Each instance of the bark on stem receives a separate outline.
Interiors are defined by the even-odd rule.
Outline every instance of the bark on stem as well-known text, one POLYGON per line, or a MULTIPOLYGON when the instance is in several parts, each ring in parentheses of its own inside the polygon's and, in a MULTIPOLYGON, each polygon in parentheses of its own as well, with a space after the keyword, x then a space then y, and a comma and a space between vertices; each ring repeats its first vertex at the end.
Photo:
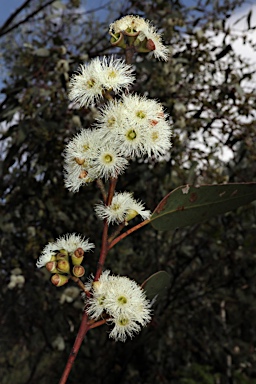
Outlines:
POLYGON ((88 322, 88 315, 84 311, 83 315, 79 330, 73 347, 71 351, 65 368, 61 378, 59 382, 59 384, 65 384, 68 378, 70 372, 72 368, 77 355, 85 336, 90 326, 88 322))

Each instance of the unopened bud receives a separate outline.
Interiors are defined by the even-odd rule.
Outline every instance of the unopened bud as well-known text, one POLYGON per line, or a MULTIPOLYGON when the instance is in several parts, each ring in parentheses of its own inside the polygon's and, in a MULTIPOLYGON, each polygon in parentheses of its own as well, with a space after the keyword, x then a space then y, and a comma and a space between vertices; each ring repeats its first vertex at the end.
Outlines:
POLYGON ((70 271, 70 266, 68 261, 66 260, 59 260, 57 263, 57 268, 59 272, 64 273, 69 273, 70 271))
POLYGON ((76 156, 75 160, 78 165, 83 165, 85 161, 85 159, 81 159, 77 157, 76 156))
POLYGON ((152 39, 148 39, 146 43, 146 48, 150 51, 152 51, 156 49, 156 47, 152 39))
POLYGON ((159 122, 159 120, 150 120, 150 125, 153 126, 157 125, 159 122))
POLYGON ((136 50, 137 52, 146 53, 153 51, 155 49, 155 45, 151 39, 145 39, 141 41, 139 38, 137 38, 134 43, 134 45, 136 48, 136 50))
POLYGON ((72 261, 73 265, 80 265, 82 263, 84 256, 84 250, 81 248, 77 248, 77 249, 71 256, 72 261))
POLYGON ((59 251, 56 256, 56 260, 67 260, 68 258, 68 252, 66 250, 63 249, 59 250, 59 251))
POLYGON ((59 252, 67 256, 68 256, 68 251, 64 249, 60 249, 59 252))
POLYGON ((75 265, 73 268, 72 273, 73 271, 73 275, 80 278, 81 277, 85 274, 85 270, 83 266, 79 265, 75 265))
POLYGON ((138 212, 136 210, 130 209, 129 209, 126 215, 125 220, 127 222, 131 220, 138 215, 138 212))
POLYGON ((56 261, 56 255, 54 253, 51 257, 50 261, 56 261))
POLYGON ((79 176, 80 179, 86 178, 88 174, 89 173, 85 170, 81 171, 81 172, 79 176))
POLYGON ((54 274, 51 278, 51 280, 52 284, 58 287, 65 285, 68 282, 69 278, 67 276, 58 274, 54 274))
POLYGON ((101 285, 102 284, 98 281, 93 281, 92 284, 93 289, 97 292, 99 289, 101 285))
POLYGON ((46 268, 49 272, 54 273, 58 272, 57 267, 56 269, 57 262, 55 261, 51 261, 47 263, 46 264, 45 266, 46 268))
POLYGON ((57 261, 64 260, 68 260, 68 256, 65 255, 61 253, 59 253, 56 255, 56 259, 57 261))

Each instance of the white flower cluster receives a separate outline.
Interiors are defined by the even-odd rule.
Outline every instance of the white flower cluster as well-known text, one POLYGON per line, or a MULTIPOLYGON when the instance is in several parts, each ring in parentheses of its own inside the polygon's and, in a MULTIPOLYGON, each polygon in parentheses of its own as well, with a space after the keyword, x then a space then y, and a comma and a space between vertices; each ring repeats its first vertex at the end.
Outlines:
POLYGON ((97 119, 98 123, 96 125, 104 135, 112 137, 112 140, 119 141, 123 156, 128 157, 154 156, 156 159, 165 153, 170 149, 171 145, 170 139, 171 135, 170 125, 166 121, 167 115, 164 113, 163 106, 155 100, 134 94, 135 95, 123 95, 119 101, 109 102, 106 106, 101 109, 101 114, 97 119))
POLYGON ((64 175, 65 185, 71 192, 77 192, 81 185, 90 183, 98 178, 105 178, 116 177, 121 174, 128 165, 128 161, 122 155, 120 146, 116 143, 111 141, 110 137, 106 137, 100 130, 88 130, 84 129, 67 144, 65 152, 65 163, 64 167, 65 171, 64 175))
POLYGON ((13 268, 15 269, 11 270, 10 281, 8 285, 7 284, 7 288, 12 290, 13 289, 17 287, 18 288, 22 288, 25 282, 25 278, 22 273, 22 270, 19 268, 13 268))
POLYGON ((36 264, 38 268, 44 267, 47 263, 51 261, 54 256, 61 250, 66 250, 69 254, 75 252, 78 248, 82 248, 85 253, 95 247, 93 243, 89 243, 88 239, 85 239, 79 235, 74 234, 68 234, 59 238, 54 242, 48 243, 44 248, 41 255, 38 260, 36 264))
POLYGON ((119 101, 111 101, 101 108, 94 130, 84 129, 72 139, 66 147, 65 154, 65 174, 64 172, 65 185, 71 192, 77 192, 81 185, 89 183, 98 178, 102 178, 109 179, 111 176, 115 178, 122 173, 128 165, 128 159, 132 157, 154 156, 155 160, 161 158, 171 147, 171 130, 170 126, 166 120, 167 116, 164 112, 162 105, 155 100, 151 100, 135 94, 136 95, 123 95, 119 101))
POLYGON ((146 46, 152 53, 157 59, 161 59, 167 62, 168 58, 168 48, 162 44, 162 40, 161 33, 157 32, 155 27, 148 21, 138 16, 132 15, 127 15, 111 24, 110 25, 109 33, 112 35, 120 35, 124 34, 130 36, 137 36, 137 39, 142 42, 142 41, 146 40, 146 46))
POLYGON ((70 87, 69 98, 73 101, 79 104, 80 107, 91 105, 103 97, 105 91, 113 90, 115 93, 119 93, 122 88, 127 88, 136 79, 132 73, 132 66, 127 64, 122 60, 114 57, 106 58, 105 56, 102 58, 93 58, 89 64, 80 66, 78 73, 72 76, 70 82, 70 87))
POLYGON ((119 340, 124 342, 128 335, 131 339, 136 333, 140 332, 141 328, 147 325, 151 319, 151 303, 146 297, 145 291, 134 281, 127 277, 110 275, 110 271, 107 270, 102 273, 99 280, 92 283, 91 281, 85 284, 85 288, 89 291, 91 291, 91 297, 86 298, 86 313, 93 319, 98 320, 100 316, 106 315, 108 318, 108 322, 114 326, 109 336, 117 341, 119 340))
POLYGON ((115 193, 112 200, 111 205, 107 206, 102 203, 95 206, 95 211, 97 215, 100 219, 106 219, 109 224, 127 222, 139 214, 144 220, 149 218, 151 213, 149 210, 145 210, 142 202, 137 201, 133 198, 131 193, 127 192, 122 193, 115 193))

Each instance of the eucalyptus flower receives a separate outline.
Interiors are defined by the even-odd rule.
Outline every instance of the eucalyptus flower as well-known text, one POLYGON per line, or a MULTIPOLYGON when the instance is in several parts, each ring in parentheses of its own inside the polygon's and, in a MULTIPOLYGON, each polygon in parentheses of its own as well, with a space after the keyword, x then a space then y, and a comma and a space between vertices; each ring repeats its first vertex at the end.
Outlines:
POLYGON ((120 193, 115 193, 112 200, 111 204, 108 206, 102 203, 95 205, 95 211, 97 215, 100 219, 107 219, 108 224, 112 223, 121 223, 125 221, 128 221, 135 216, 140 215, 144 219, 148 219, 151 213, 149 210, 145 210, 143 203, 139 201, 134 199, 131 193, 127 192, 120 193))
POLYGON ((36 266, 39 268, 44 267, 46 264, 55 259, 55 257, 61 250, 71 254, 79 248, 83 249, 84 252, 87 252, 94 248, 94 244, 89 242, 89 240, 77 234, 73 233, 74 234, 68 234, 63 236, 59 238, 54 242, 49 242, 44 248, 39 258, 36 263, 36 266))
POLYGON ((97 57, 89 62, 91 63, 80 66, 77 73, 72 76, 70 80, 70 85, 69 98, 81 107, 91 105, 99 101, 103 96, 105 91, 112 90, 117 93, 122 89, 127 89, 128 86, 133 83, 135 78, 132 72, 132 66, 127 64, 122 60, 114 57, 106 58, 105 56, 102 58, 97 57))
POLYGON ((146 297, 145 291, 134 281, 124 276, 116 276, 110 275, 110 271, 104 271, 101 275, 98 281, 92 282, 92 277, 89 284, 85 284, 86 288, 91 291, 91 297, 85 297, 86 305, 86 311, 91 318, 96 320, 104 314, 107 316, 107 322, 114 326, 109 336, 117 341, 125 341, 128 335, 131 338, 150 322, 151 318, 151 303, 146 297))

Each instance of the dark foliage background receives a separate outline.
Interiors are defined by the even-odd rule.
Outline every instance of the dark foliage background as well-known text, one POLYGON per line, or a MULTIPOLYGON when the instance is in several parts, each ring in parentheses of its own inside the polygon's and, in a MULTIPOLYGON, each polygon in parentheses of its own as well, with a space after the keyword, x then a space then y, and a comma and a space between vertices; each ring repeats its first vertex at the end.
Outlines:
MULTIPOLYGON (((126 14, 135 13, 150 19, 163 32, 165 43, 170 46, 172 54, 169 62, 163 63, 140 56, 136 59, 137 81, 133 90, 159 99, 164 104, 173 125, 173 146, 170 159, 165 162, 133 164, 118 183, 118 190, 134 191, 135 197, 144 200, 151 210, 172 188, 189 183, 196 184, 255 181, 255 83, 251 82, 254 71, 232 48, 238 33, 248 42, 253 31, 250 14, 244 31, 230 30, 227 23, 230 13, 245 2, 237 0, 217 1, 198 0, 194 7, 187 7, 186 2, 171 0, 109 2, 105 8, 94 12, 90 1, 85 9, 79 0, 55 1, 38 0, 24 2, 20 10, 0 28, 2 72, 4 76, 1 104, 1 206, 0 225, 1 235, 0 282, 1 342, 0 363, 2 384, 39 384, 57 383, 63 370, 81 320, 83 305, 76 288, 56 288, 50 284, 48 273, 36 269, 35 262, 45 244, 64 234, 74 232, 83 234, 96 244, 96 250, 84 263, 88 275, 95 270, 100 247, 101 225, 91 208, 101 198, 94 185, 76 194, 69 193, 63 186, 63 147, 81 127, 89 127, 95 116, 95 108, 79 110, 70 105, 67 96, 68 78, 80 64, 98 55, 113 53, 107 32, 109 23, 126 14), (11 285, 12 276, 24 276, 25 283, 11 285), (230 161, 223 161, 221 153, 229 149, 230 161)), ((110 252, 106 266, 115 273, 127 275, 141 283, 154 272, 164 269, 171 275, 171 283, 167 293, 156 302, 154 320, 140 335, 124 344, 109 341, 105 326, 91 331, 83 344, 68 382, 99 384, 129 383, 218 384, 256 384, 256 290, 255 203, 202 224, 173 232, 157 232, 148 226, 122 241, 110 252)))

